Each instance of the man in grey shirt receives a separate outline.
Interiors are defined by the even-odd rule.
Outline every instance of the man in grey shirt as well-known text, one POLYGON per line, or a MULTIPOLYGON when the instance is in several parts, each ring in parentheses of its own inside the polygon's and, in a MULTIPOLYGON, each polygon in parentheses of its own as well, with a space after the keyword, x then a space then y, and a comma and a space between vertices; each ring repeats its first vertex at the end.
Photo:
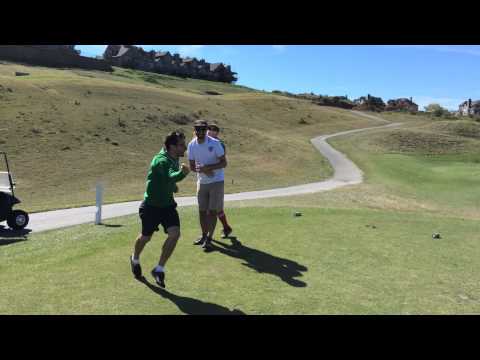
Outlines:
POLYGON ((225 153, 220 141, 206 135, 208 127, 208 123, 204 120, 197 120, 194 125, 196 137, 188 144, 188 155, 191 171, 197 172, 197 196, 199 208, 199 214, 202 236, 193 243, 197 245, 202 245, 205 251, 211 250, 212 246, 211 242, 215 230, 217 219, 217 213, 223 209, 224 189, 224 169, 227 165, 225 153))

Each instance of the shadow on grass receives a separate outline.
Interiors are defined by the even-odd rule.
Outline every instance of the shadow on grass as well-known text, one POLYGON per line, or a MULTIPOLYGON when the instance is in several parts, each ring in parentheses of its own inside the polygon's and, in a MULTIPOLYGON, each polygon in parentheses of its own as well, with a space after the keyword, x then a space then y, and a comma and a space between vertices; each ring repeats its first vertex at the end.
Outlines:
POLYGON ((243 266, 244 265, 255 270, 260 273, 267 273, 275 275, 288 284, 295 287, 307 287, 306 283, 294 278, 303 276, 302 272, 309 270, 305 266, 301 265, 294 261, 274 256, 259 250, 254 249, 243 245, 236 237, 229 237, 232 243, 231 245, 215 240, 213 242, 212 251, 218 251, 223 254, 236 258, 244 260, 243 266), (218 244, 222 246, 216 246, 215 244, 218 244))
POLYGON ((203 301, 192 298, 180 296, 171 293, 166 290, 152 284, 143 277, 139 281, 146 285, 151 290, 162 297, 171 301, 185 314, 194 315, 246 315, 245 313, 237 309, 231 310, 223 306, 212 303, 203 302, 203 301))
POLYGON ((14 230, 7 228, 4 227, 0 225, 0 246, 7 245, 18 242, 24 241, 28 240, 26 235, 32 231, 30 229, 14 230))
POLYGON ((102 226, 116 228, 121 227, 124 225, 118 224, 102 224, 104 223, 100 224, 102 226))

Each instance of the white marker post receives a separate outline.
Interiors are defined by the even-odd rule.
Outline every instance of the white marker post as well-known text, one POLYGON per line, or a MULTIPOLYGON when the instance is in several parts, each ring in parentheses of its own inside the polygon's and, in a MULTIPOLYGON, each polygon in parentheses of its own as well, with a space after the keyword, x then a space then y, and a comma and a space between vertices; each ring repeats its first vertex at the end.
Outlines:
POLYGON ((103 186, 101 183, 97 183, 96 188, 96 206, 95 221, 95 225, 100 225, 101 223, 101 210, 103 199, 103 186))

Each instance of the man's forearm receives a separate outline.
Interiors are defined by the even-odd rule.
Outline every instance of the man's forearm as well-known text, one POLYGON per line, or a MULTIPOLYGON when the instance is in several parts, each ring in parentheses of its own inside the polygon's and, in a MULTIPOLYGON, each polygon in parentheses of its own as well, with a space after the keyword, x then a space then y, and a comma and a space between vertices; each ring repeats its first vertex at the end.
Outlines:
POLYGON ((184 179, 187 175, 183 173, 182 169, 177 171, 169 171, 168 176, 169 178, 175 182, 178 182, 184 179))
POLYGON ((203 167, 207 170, 215 170, 225 168, 227 166, 227 162, 225 161, 219 161, 221 162, 214 164, 206 165, 203 167))

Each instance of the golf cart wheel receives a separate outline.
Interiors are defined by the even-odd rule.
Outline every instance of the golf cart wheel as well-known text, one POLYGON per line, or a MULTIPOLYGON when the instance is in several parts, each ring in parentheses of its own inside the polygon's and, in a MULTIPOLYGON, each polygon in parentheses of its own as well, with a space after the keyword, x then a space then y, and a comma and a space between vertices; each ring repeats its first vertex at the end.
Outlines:
POLYGON ((7 223, 9 227, 15 230, 19 230, 25 228, 29 222, 29 218, 28 214, 24 211, 20 210, 13 210, 11 214, 7 220, 7 223))

